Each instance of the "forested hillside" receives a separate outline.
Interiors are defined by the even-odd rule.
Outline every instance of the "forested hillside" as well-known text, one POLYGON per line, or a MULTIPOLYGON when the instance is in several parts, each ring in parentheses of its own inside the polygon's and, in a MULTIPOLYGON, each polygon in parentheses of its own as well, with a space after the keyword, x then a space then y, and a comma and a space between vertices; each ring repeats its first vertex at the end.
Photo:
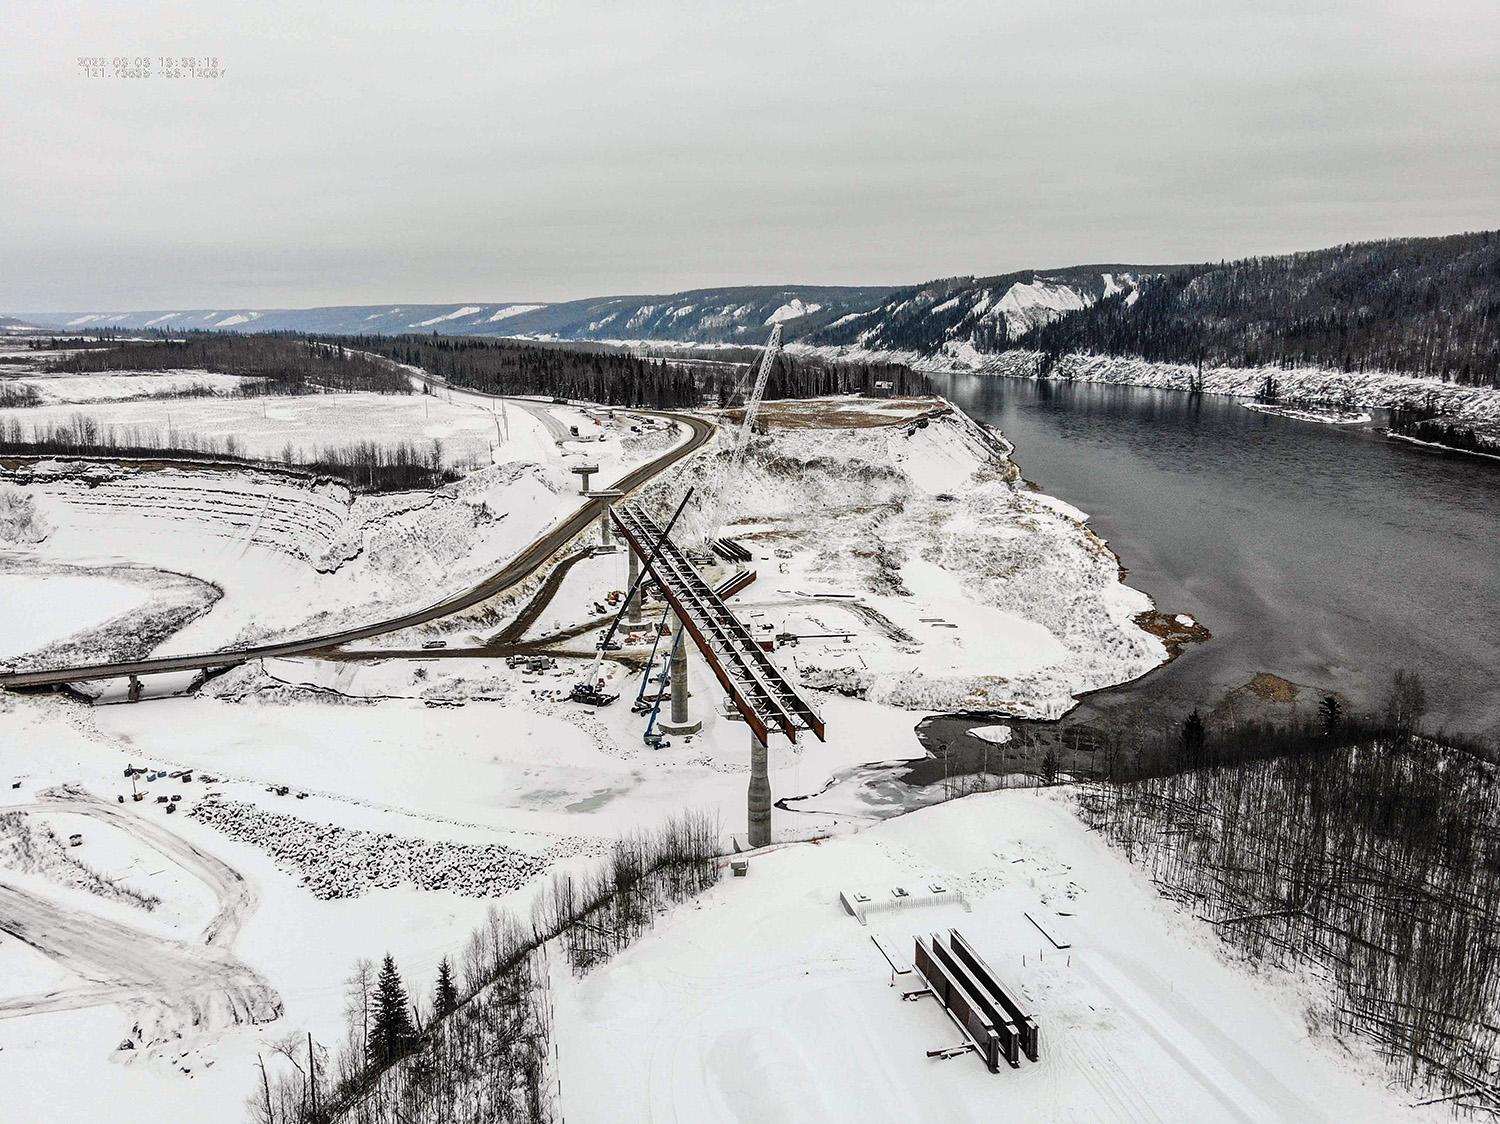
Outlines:
MULTIPOLYGON (((978 363, 1014 347, 1056 356, 1078 352, 1187 364, 1319 366, 1348 371, 1375 370, 1429 376, 1476 385, 1500 386, 1500 231, 1351 244, 1289 255, 1180 266, 1104 264, 943 279, 909 287, 747 286, 695 290, 658 296, 601 297, 560 303, 374 306, 262 311, 27 315, 29 319, 65 325, 74 330, 286 332, 392 340, 420 333, 431 339, 518 337, 541 341, 659 341, 663 343, 757 346, 776 322, 793 343, 978 363)), ((527 382, 540 367, 562 361, 510 354, 507 379, 527 382)), ((474 358, 449 345, 442 362, 462 365, 474 358)), ((629 383, 627 361, 599 359, 629 383)))
POLYGON ((701 289, 668 294, 596 297, 555 303, 513 302, 339 306, 299 309, 223 310, 37 313, 30 322, 75 332, 95 330, 281 332, 327 335, 405 334, 411 332, 582 340, 646 340, 760 343, 772 323, 783 322, 790 335, 827 324, 852 310, 871 308, 892 290, 888 287, 765 285, 701 289))
POLYGON ((1000 352, 1034 328, 1114 294, 1129 301, 1142 278, 1156 273, 1163 267, 1127 265, 1092 265, 1045 271, 1026 270, 992 277, 959 277, 943 279, 895 291, 876 306, 865 311, 849 313, 823 326, 809 326, 802 336, 804 342, 817 345, 856 346, 863 349, 900 351, 931 355, 957 343, 983 353, 1000 352))
MULTIPOLYGON (((418 367, 451 383, 491 393, 552 395, 618 405, 673 407, 729 403, 746 370, 740 364, 639 357, 623 351, 536 345, 478 337, 365 337, 348 341, 352 345, 418 367)), ((840 393, 923 394, 932 392, 927 377, 898 364, 840 361, 783 352, 778 356, 765 392, 767 398, 801 398, 840 393)))
POLYGON ((1323 366, 1346 371, 1381 370, 1422 375, 1475 385, 1500 386, 1500 231, 1363 243, 1304 253, 1182 268, 1144 281, 1136 298, 1117 293, 1033 330, 1018 343, 1052 356, 1076 352, 1135 356, 1153 361, 1236 366, 1323 366))

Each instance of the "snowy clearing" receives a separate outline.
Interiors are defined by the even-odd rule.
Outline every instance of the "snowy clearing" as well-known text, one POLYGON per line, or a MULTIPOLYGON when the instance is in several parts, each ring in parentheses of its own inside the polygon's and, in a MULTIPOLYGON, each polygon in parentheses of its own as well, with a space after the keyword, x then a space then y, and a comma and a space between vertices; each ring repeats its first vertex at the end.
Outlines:
POLYGON ((0 603, 5 606, 4 628, 0 633, 0 658, 18 655, 44 646, 139 607, 149 598, 149 591, 143 587, 114 579, 73 574, 63 575, 20 574, 0 571, 0 603))
POLYGON ((243 386, 261 381, 254 378, 197 370, 182 370, 143 374, 119 373, 88 375, 60 374, 39 374, 13 380, 16 384, 30 386, 38 392, 44 404, 85 404, 134 399, 144 399, 187 392, 224 396, 236 394, 243 386))
POLYGON ((1072 817, 1064 796, 1015 791, 974 796, 894 820, 857 835, 752 856, 748 878, 728 878, 608 964, 578 980, 554 970, 563 1107, 568 1120, 981 1120, 1002 1113, 1017 1120, 1371 1121, 1420 1119, 1373 1077, 1364 1080, 1350 1072, 1350 1058, 1310 1039, 1285 981, 1252 978, 1156 896, 1155 890, 1072 817), (893 976, 872 935, 909 965, 914 934, 945 930, 957 927, 1028 1002, 1041 1029, 1041 1061, 990 1074, 972 1054, 936 1061, 925 1052, 959 1042, 960 1034, 929 996, 904 1004, 900 994, 921 986, 914 976, 893 976), (921 891, 931 882, 965 894, 971 909, 941 904, 872 915, 864 927, 839 904, 840 890, 859 888, 888 897, 895 886, 921 891), (1025 914, 1068 933, 1074 947, 1058 952, 1025 914))

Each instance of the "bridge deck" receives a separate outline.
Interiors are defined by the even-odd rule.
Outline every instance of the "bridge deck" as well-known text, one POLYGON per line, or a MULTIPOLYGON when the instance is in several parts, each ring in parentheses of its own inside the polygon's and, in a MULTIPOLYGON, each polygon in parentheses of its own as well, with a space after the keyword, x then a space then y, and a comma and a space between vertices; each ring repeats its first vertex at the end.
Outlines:
POLYGON ((824 719, 801 696, 746 628, 672 541, 664 537, 658 524, 635 504, 617 506, 612 513, 617 527, 639 557, 650 560, 648 565, 673 611, 678 616, 742 716, 765 745, 771 728, 778 728, 794 741, 799 730, 809 730, 825 741, 824 719), (652 546, 660 542, 653 559, 652 546))

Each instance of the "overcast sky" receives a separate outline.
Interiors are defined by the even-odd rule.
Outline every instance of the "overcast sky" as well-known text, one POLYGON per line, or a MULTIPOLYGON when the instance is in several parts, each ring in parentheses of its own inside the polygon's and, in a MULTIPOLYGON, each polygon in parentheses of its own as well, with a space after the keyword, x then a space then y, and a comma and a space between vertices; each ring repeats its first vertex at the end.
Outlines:
POLYGON ((0 312, 554 299, 740 283, 902 283, 942 276, 1094 262, 1170 263, 1310 248, 1355 239, 1500 227, 1500 5, 1491 0, 1120 3, 1041 0, 571 2, 304 2, 6 0, 0 33, 0 312), (217 55, 221 79, 86 78, 78 56, 217 55))

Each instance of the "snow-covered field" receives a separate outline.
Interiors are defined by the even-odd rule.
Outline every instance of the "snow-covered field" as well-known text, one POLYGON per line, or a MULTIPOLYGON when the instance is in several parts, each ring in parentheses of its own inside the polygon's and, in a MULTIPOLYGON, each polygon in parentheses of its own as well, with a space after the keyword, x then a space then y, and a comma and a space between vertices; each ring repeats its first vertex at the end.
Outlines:
POLYGON ((260 381, 252 378, 198 370, 181 370, 135 374, 126 372, 87 375, 65 374, 34 374, 12 380, 16 384, 31 387, 37 391, 44 405, 115 402, 127 399, 147 399, 186 392, 225 396, 233 395, 245 384, 260 381))
MULTIPOLYGON (((473 621, 445 631, 468 650, 256 661, 211 680, 192 697, 93 707, 55 696, 0 697, 0 811, 81 839, 77 860, 160 903, 150 910, 0 862, 0 908, 27 920, 28 943, 0 937, 0 1082, 18 1119, 110 1118, 125 1121, 233 1119, 280 1042, 333 1044, 342 1034, 345 981, 356 959, 394 955, 414 995, 426 1001, 439 957, 455 955, 492 905, 526 913, 546 871, 583 869, 616 837, 691 809, 717 814, 726 834, 743 828, 749 733, 700 657, 690 656, 691 710, 704 729, 650 749, 630 705, 662 606, 653 599, 604 677, 622 701, 597 711, 565 701, 596 642, 600 605, 627 582, 620 551, 573 564, 521 639, 566 632, 554 670, 531 670, 474 649, 473 621)), ((1052 801, 1018 793, 972 800, 875 827, 903 798, 846 784, 774 815, 779 849, 668 918, 639 946, 583 981, 558 980, 557 1023, 567 1119, 903 1119, 983 1117, 1000 1103, 1031 1119, 1224 1119, 1318 1119, 1343 1103, 1379 1120, 1388 1104, 1337 1071, 1299 1029, 1297 1004, 1224 965, 1164 913, 1135 875, 1052 801), (923 1053, 955 1037, 932 1003, 901 1003, 869 934, 836 906, 839 888, 938 882, 963 890, 974 913, 903 911, 870 922, 897 949, 928 924, 957 924, 1028 990, 1050 1050, 1041 1066, 990 1076, 971 1058, 932 1063, 923 1053), (1019 910, 1073 913, 1080 956, 1031 961, 1039 938, 1019 910)), ((828 741, 775 739, 768 755, 775 799, 813 794, 867 766, 918 754, 912 729, 925 709, 980 705, 1027 717, 1060 713, 1075 692, 1142 673, 1166 654, 1132 619, 1151 602, 1120 583, 1117 562, 1074 509, 1022 486, 1003 439, 942 404, 839 401, 773 405, 732 492, 734 533, 758 576, 732 603, 767 634, 795 634, 774 657, 805 684, 827 723, 828 741)), ((20 482, 48 527, 42 541, 7 543, 16 581, 50 564, 72 577, 128 562, 216 581, 223 598, 161 649, 181 650, 434 599, 493 570, 575 502, 571 462, 597 456, 605 479, 660 451, 667 432, 632 434, 630 419, 572 407, 511 403, 508 424, 537 450, 537 460, 504 459, 437 493, 365 497, 275 473, 41 468, 20 482)), ((700 452, 646 490, 645 503, 671 503, 716 458, 700 452)), ((504 606, 511 616, 544 587, 541 573, 504 606)), ((42 620, 31 628, 45 645, 75 624, 42 620)))
POLYGON ((0 572, 0 604, 5 605, 5 624, 0 636, 0 657, 12 656, 37 649, 136 608, 148 600, 149 590, 111 578, 77 575, 53 575, 0 572))
MULTIPOLYGON (((479 582, 578 503, 573 463, 595 462, 606 481, 655 455, 682 435, 670 426, 635 435, 630 427, 658 423, 569 407, 510 402, 503 409, 486 398, 445 392, 434 396, 328 395, 300 398, 134 402, 88 407, 97 416, 135 408, 174 411, 173 422, 201 426, 214 411, 252 412, 285 427, 262 435, 267 456, 292 432, 303 449, 347 442, 351 435, 426 438, 439 416, 449 435, 458 418, 481 443, 483 467, 436 491, 355 496, 343 485, 272 472, 41 463, 6 476, 31 500, 46 535, 39 541, 0 542, 0 558, 61 567, 149 566, 209 581, 225 592, 219 604, 166 641, 161 652, 180 652, 275 635, 312 621, 337 624, 374 617, 377 609, 418 609, 479 582), (348 428, 371 420, 370 408, 384 420, 373 431, 348 428)), ((0 635, 0 654, 26 651, 0 635)), ((447 448, 450 456, 463 456, 462 442, 447 448)), ((12 412, 32 416, 47 407, 12 412)))
MULTIPOLYGON (((35 432, 66 425, 82 412, 102 428, 112 428, 116 435, 153 435, 141 444, 173 444, 172 435, 182 434, 221 448, 232 437, 242 456, 277 459, 288 446, 305 458, 323 449, 346 447, 362 440, 388 446, 412 441, 424 451, 440 441, 446 465, 487 464, 493 459, 536 460, 541 436, 525 412, 507 409, 505 415, 433 395, 390 395, 358 393, 244 398, 205 397, 108 400, 101 396, 85 406, 72 399, 50 405, 0 410, 0 424, 11 421, 35 432), (505 437, 506 421, 512 422, 509 441, 505 437)), ((109 385, 123 376, 102 376, 89 381, 109 385)), ((34 380, 43 388, 49 380, 34 380)))
POLYGON ((1017 790, 968 797, 815 846, 798 845, 753 857, 746 878, 727 878, 613 961, 578 980, 554 971, 563 1114, 571 1121, 885 1121, 1010 1119, 1036 1121, 1373 1121, 1439 1118, 1441 1108, 1414 1113, 1375 1076, 1360 1077, 1361 1061, 1309 1036, 1298 998, 1284 981, 1254 977, 1251 966, 1227 964, 1212 940, 1072 816, 1065 794, 1017 790), (1040 1029, 1041 1061, 991 1074, 972 1053, 941 1061, 926 1055, 963 1039, 931 997, 903 1003, 900 994, 922 986, 914 975, 893 975, 872 935, 910 966, 914 935, 945 931, 957 927, 1025 1000, 1040 1029), (935 883, 969 902, 871 913, 864 927, 838 902, 841 890, 859 890, 887 902, 898 885, 917 895, 935 883), (1028 913, 1073 943, 1057 950, 1027 918, 1028 913))

